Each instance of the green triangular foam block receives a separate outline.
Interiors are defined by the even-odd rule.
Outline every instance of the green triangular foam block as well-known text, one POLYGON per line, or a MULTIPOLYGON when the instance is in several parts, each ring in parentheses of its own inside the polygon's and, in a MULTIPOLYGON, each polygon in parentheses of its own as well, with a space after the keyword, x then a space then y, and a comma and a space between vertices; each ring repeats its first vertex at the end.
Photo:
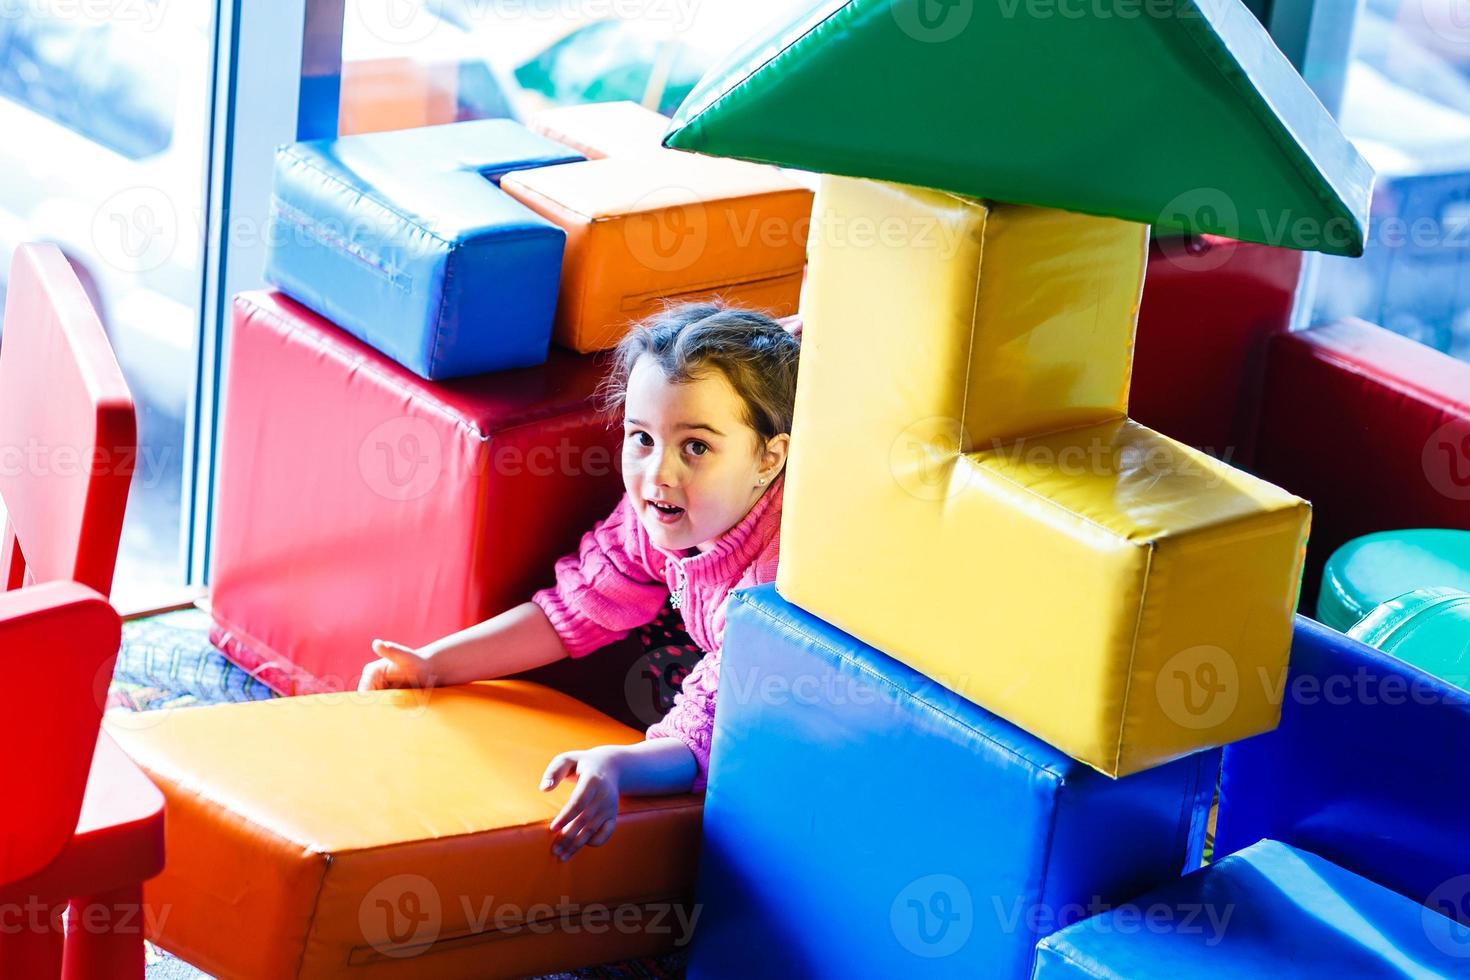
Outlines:
POLYGON ((681 107, 664 142, 670 147, 842 175, 877 178, 1018 204, 1046 206, 1149 223, 1162 232, 1207 232, 1255 242, 1337 254, 1362 254, 1372 171, 1241 0, 827 0, 750 41, 704 78, 681 107))

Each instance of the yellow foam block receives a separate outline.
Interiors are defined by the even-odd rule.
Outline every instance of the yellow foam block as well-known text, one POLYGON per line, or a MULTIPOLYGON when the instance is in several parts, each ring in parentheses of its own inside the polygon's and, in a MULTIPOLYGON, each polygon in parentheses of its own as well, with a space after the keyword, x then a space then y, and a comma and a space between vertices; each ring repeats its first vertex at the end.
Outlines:
POLYGON ((989 204, 929 190, 826 177, 815 206, 800 382, 787 480, 778 590, 788 598, 1105 773, 1120 776, 1275 727, 1309 517, 1305 501, 1125 419, 1132 339, 1148 232, 1142 225, 1041 209, 989 204), (869 226, 892 234, 837 234, 869 226))

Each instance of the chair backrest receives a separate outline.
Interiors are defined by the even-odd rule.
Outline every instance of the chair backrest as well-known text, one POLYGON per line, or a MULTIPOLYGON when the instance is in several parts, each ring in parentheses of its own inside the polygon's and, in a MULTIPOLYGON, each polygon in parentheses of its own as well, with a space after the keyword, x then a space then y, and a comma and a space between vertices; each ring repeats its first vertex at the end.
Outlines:
POLYGON ((27 877, 49 864, 73 835, 81 807, 102 714, 105 691, 119 643, 121 626, 118 615, 99 593, 75 582, 53 582, 0 594, 0 675, 6 684, 5 709, 0 711, 0 744, 6 749, 0 772, 5 784, 0 812, 0 886, 27 877))
POLYGON ((7 514, 0 544, 0 592, 36 582, 76 581, 109 595, 136 452, 136 425, 132 398, 100 321, 74 271, 56 245, 31 243, 18 248, 11 264, 0 344, 0 499, 7 514))

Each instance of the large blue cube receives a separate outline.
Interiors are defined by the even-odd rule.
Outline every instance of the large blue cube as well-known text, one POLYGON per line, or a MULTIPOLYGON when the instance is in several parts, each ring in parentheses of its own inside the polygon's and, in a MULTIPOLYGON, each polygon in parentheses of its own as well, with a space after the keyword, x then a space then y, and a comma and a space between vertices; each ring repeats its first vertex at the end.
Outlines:
MULTIPOLYGON (((724 646, 698 894, 701 912, 689 976, 963 976, 1009 980, 1029 977, 1038 938, 1179 875, 1197 863, 1220 755, 1209 751, 1119 780, 1111 780, 966 700, 963 677, 941 685, 783 600, 771 585, 732 595, 724 646)), ((982 625, 954 642, 975 646, 987 642, 982 625)))
POLYGON ((486 120, 290 144, 277 151, 272 198, 266 278, 297 300, 422 377, 437 380, 540 364, 547 356, 566 233, 498 189, 499 180, 506 172, 581 160, 581 155, 508 120, 486 120))

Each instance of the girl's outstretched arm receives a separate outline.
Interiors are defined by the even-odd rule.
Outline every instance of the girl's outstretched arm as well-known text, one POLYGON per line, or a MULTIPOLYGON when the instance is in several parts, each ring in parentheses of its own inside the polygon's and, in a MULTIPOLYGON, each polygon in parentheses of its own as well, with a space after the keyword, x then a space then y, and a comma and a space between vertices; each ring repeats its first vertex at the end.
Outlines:
POLYGON ((534 668, 565 658, 568 654, 560 638, 542 609, 529 600, 489 619, 415 649, 387 641, 374 641, 373 650, 381 659, 367 665, 360 679, 360 692, 384 688, 446 686, 505 676, 534 668))
POLYGON ((577 774, 577 785, 567 803, 549 826, 554 835, 552 852, 564 861, 584 845, 600 846, 608 840, 615 828, 620 795, 666 795, 690 791, 697 772, 697 762, 691 750, 680 740, 673 738, 655 738, 631 745, 615 745, 561 753, 552 760, 539 787, 548 792, 569 775, 577 774))

